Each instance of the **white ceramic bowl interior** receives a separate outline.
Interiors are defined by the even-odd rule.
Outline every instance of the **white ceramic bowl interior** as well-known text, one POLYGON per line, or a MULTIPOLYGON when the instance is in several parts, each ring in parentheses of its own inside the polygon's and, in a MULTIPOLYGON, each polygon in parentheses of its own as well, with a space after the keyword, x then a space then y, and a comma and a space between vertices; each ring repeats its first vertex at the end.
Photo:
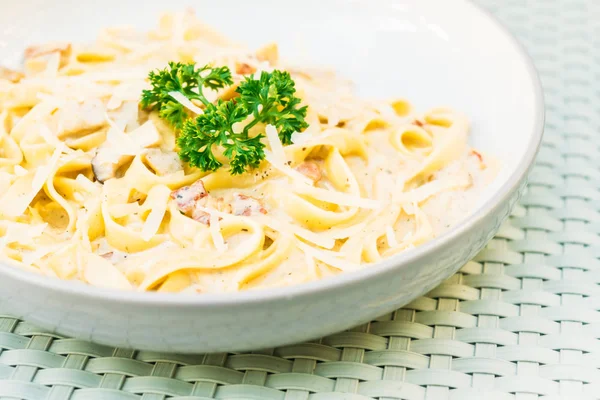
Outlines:
POLYGON ((497 229, 515 201, 542 137, 543 107, 539 82, 527 56, 509 34, 485 12, 465 0, 402 0, 378 1, 356 0, 305 1, 258 0, 239 2, 215 1, 134 1, 106 0, 99 2, 64 0, 50 4, 42 0, 22 0, 18 2, 0 1, 0 64, 18 65, 25 45, 52 40, 91 41, 102 27, 129 24, 144 29, 155 25, 159 12, 194 6, 199 17, 232 37, 254 47, 276 40, 284 57, 333 67, 356 82, 359 94, 372 97, 405 97, 421 109, 447 105, 466 113, 472 120, 471 143, 495 155, 502 161, 501 173, 480 203, 481 207, 450 232, 419 249, 400 255, 368 270, 289 288, 224 295, 188 296, 147 293, 121 293, 40 277, 0 265, 0 312, 21 316, 49 329, 113 345, 172 351, 208 351, 258 348, 307 339, 347 328, 398 307, 442 281, 468 260, 497 229))

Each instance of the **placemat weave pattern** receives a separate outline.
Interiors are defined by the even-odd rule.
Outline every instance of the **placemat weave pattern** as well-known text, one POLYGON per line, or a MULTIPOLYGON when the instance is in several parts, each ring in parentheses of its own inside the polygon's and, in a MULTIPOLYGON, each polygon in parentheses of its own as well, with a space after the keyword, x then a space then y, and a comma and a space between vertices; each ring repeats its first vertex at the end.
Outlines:
POLYGON ((468 400, 599 399, 600 395, 600 191, 600 149, 595 140, 600 131, 600 0, 480 0, 515 32, 534 57, 545 87, 547 114, 545 140, 527 193, 511 218, 485 250, 448 281, 406 307, 363 326, 313 342, 242 354, 179 355, 111 348, 49 334, 25 322, 6 316, 0 316, 0 399, 62 400, 66 399, 169 400, 234 399, 287 400, 436 400, 441 399, 468 400))

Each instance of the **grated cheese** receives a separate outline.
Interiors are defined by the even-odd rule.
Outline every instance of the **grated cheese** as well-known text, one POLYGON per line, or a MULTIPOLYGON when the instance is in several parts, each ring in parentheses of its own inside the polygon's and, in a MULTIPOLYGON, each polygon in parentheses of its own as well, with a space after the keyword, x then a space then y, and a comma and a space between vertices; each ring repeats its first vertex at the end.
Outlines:
POLYGON ((4 221, 3 225, 6 227, 6 232, 0 239, 4 245, 12 243, 18 243, 24 245, 28 245, 33 244, 33 239, 34 239, 42 235, 48 224, 47 223, 32 225, 16 222, 8 221, 4 221))
MULTIPOLYGON (((0 193, 5 193, 11 185, 13 181, 13 176, 10 174, 4 171, 0 171, 0 193)), ((16 167, 15 165, 15 171, 16 169, 17 165, 16 167)), ((26 170, 25 173, 27 173, 26 170)))
POLYGON ((298 145, 305 144, 309 142, 314 138, 312 134, 306 131, 302 132, 294 132, 291 137, 291 140, 294 145, 298 145))
POLYGON ((227 246, 225 242, 222 234, 219 220, 219 216, 214 212, 210 212, 210 224, 209 228, 210 232, 212 238, 216 249, 220 252, 224 252, 227 250, 227 246))
POLYGON ((265 160, 270 163, 273 167, 294 180, 302 183, 308 186, 314 184, 309 178, 297 171, 287 165, 283 163, 278 162, 276 158, 271 151, 265 150, 265 160))
POLYGON ((351 237, 361 232, 365 228, 367 224, 363 222, 344 228, 333 228, 319 234, 323 236, 334 239, 343 239, 351 237))
POLYGON ((314 259, 309 253, 305 252, 304 254, 305 256, 305 260, 307 267, 308 272, 310 276, 314 279, 318 279, 318 275, 317 266, 314 259))
POLYGON ((294 235, 326 249, 332 249, 335 245, 335 240, 331 237, 327 237, 322 234, 311 231, 300 226, 291 224, 283 221, 279 221, 273 218, 265 216, 259 216, 257 220, 272 229, 290 235, 288 236, 294 235))
POLYGON ((169 197, 171 192, 169 188, 161 185, 162 186, 156 186, 151 189, 145 204, 151 202, 151 210, 142 228, 142 240, 149 241, 157 233, 159 229, 167 209, 169 197))
POLYGON ((19 165, 15 165, 14 168, 14 174, 19 177, 21 177, 27 175, 28 171, 26 169, 19 165))
MULTIPOLYGON (((11 192, 11 188, 19 181, 18 179, 0 199, 0 213, 10 217, 17 217, 23 214, 27 209, 32 201, 42 188, 46 181, 52 174, 61 154, 63 145, 55 150, 48 164, 38 167, 33 176, 30 191, 15 193, 11 192)), ((25 179, 25 177, 21 177, 21 179, 25 179)))
POLYGON ((420 203, 441 192, 467 186, 469 183, 468 179, 462 179, 450 179, 445 181, 435 180, 427 183, 406 193, 395 193, 395 200, 399 202, 420 203))
POLYGON ((101 190, 101 187, 99 183, 95 183, 90 180, 85 176, 79 173, 75 179, 76 182, 82 186, 88 193, 92 194, 96 193, 101 190))
POLYGON ((140 204, 136 202, 134 203, 114 204, 109 207, 109 211, 112 217, 117 218, 121 218, 133 214, 140 212, 140 204))
POLYGON ((399 244, 397 240, 395 232, 391 226, 387 226, 386 229, 386 239, 389 247, 397 247, 399 244))
POLYGON ((31 252, 24 254, 23 255, 22 261, 25 265, 30 266, 44 257, 50 254, 54 254, 59 251, 63 248, 70 246, 70 244, 66 246, 62 244, 57 244, 55 245, 40 246, 35 250, 31 252))
POLYGON ((91 253, 85 253, 77 252, 81 255, 80 264, 83 270, 83 276, 86 281, 91 284, 102 287, 120 289, 132 289, 131 285, 123 273, 117 269, 114 265, 97 254, 91 253))
POLYGON ((362 198, 358 196, 333 190, 328 190, 312 186, 294 184, 292 188, 295 192, 306 195, 309 195, 315 199, 338 205, 371 209, 380 209, 383 205, 383 203, 377 200, 362 198))
POLYGON ((297 245, 300 249, 314 258, 342 271, 356 270, 360 268, 360 264, 354 263, 346 259, 340 257, 342 254, 335 252, 325 250, 321 250, 307 245, 301 242, 298 242, 297 245))
POLYGON ((192 103, 186 96, 179 92, 175 91, 172 91, 168 93, 171 97, 189 110, 195 113, 196 114, 203 114, 203 110, 192 103))
POLYGON ((266 135, 268 141, 273 155, 273 159, 279 164, 282 165, 286 163, 286 156, 283 147, 283 145, 279 137, 276 127, 272 125, 267 125, 265 129, 266 135))
POLYGON ((54 78, 57 76, 60 65, 60 55, 59 51, 54 53, 50 54, 47 59, 46 67, 43 73, 44 76, 50 78, 54 78))

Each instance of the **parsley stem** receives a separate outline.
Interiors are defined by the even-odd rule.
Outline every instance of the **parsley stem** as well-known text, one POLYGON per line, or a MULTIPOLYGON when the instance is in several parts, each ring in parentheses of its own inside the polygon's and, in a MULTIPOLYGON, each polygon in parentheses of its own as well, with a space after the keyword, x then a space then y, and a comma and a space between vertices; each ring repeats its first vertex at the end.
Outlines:
POLYGON ((197 99, 200 100, 206 107, 209 103, 209 102, 204 95, 202 90, 205 80, 204 78, 198 77, 197 81, 198 83, 198 92, 197 99))
POLYGON ((247 124, 244 128, 243 132, 247 137, 250 129, 255 126, 260 122, 259 118, 255 117, 254 118, 249 124, 247 124))

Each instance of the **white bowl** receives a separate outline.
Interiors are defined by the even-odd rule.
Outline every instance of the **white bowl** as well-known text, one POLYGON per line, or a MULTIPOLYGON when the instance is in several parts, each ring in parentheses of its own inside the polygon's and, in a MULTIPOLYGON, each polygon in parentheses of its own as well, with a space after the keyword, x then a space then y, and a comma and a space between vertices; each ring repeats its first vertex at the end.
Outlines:
MULTIPOLYGON (((543 125, 543 103, 540 85, 530 59, 511 35, 487 13, 466 0, 386 1, 308 0, 292 2, 277 0, 258 0, 235 2, 235 9, 230 9, 231 2, 209 0, 192 2, 201 18, 232 36, 256 46, 276 39, 286 55, 291 55, 300 41, 313 60, 335 67, 356 81, 362 95, 401 96, 413 100, 417 107, 450 106, 466 113, 472 120, 472 143, 498 156, 503 164, 502 171, 478 209, 448 232, 433 241, 367 269, 293 287, 231 294, 187 295, 112 291, 48 278, 0 265, 0 314, 7 313, 63 334, 111 345, 164 351, 199 352, 256 349, 307 340, 348 328, 395 309, 433 288, 474 256, 496 232, 521 194, 541 140, 543 125)), ((101 27, 129 23, 146 29, 155 23, 162 8, 183 9, 186 2, 149 0, 142 2, 107 0, 100 2, 65 0, 47 5, 44 0, 19 0, 0 12, 0 61, 16 64, 26 44, 56 39, 81 41, 94 38, 101 27)))

